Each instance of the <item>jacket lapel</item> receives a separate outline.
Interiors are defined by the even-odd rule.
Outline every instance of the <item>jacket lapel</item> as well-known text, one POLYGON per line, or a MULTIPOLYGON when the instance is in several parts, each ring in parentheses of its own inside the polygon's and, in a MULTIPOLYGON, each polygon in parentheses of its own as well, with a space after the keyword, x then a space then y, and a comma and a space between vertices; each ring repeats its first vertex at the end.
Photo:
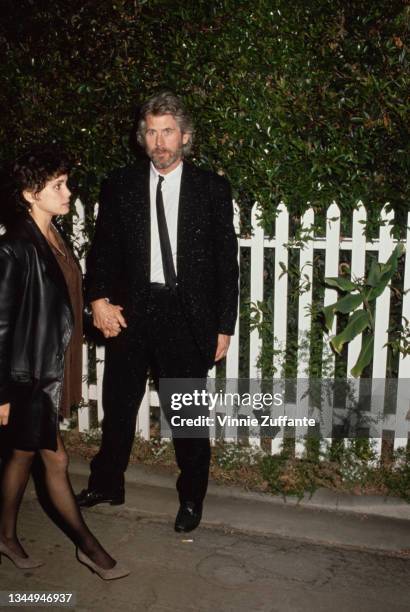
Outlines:
POLYGON ((124 232, 130 238, 129 247, 129 256, 135 259, 140 270, 142 269, 144 279, 147 285, 150 280, 150 244, 151 240, 150 227, 150 169, 149 160, 130 168, 130 172, 126 190, 123 194, 123 199, 124 211, 126 211, 124 232))
MULTIPOLYGON (((146 284, 150 283, 151 240, 150 189, 150 161, 134 168, 128 191, 125 198, 134 209, 133 217, 134 221, 128 231, 134 231, 136 223, 138 228, 137 235, 144 244, 139 253, 143 253, 142 267, 146 284)), ((182 173, 178 209, 177 244, 177 267, 179 280, 183 277, 184 262, 189 255, 187 251, 189 247, 190 232, 195 225, 195 198, 201 190, 201 186, 198 182, 198 175, 195 171, 195 167, 184 161, 182 173)))
POLYGON ((143 190, 143 219, 145 227, 143 227, 143 231, 145 242, 143 267, 144 275, 147 285, 150 283, 151 251, 151 224, 150 201, 150 166, 148 163, 142 178, 143 190))
POLYGON ((67 286, 62 272, 48 243, 35 222, 29 217, 25 219, 21 229, 23 234, 32 242, 33 242, 40 256, 45 268, 46 273, 55 285, 68 305, 71 311, 72 311, 71 301, 69 295, 67 286))
POLYGON ((177 267, 179 280, 183 279, 184 271, 184 263, 189 255, 188 251, 189 245, 190 234, 195 226, 195 200, 200 192, 201 186, 197 184, 198 177, 194 167, 184 160, 181 181, 178 212, 177 245, 177 267))

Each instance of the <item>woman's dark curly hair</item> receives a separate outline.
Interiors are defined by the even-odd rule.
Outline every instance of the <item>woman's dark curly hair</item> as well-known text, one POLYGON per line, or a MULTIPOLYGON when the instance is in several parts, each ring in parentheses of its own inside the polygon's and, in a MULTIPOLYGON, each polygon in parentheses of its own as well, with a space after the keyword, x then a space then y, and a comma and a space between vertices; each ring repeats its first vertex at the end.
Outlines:
POLYGON ((4 193, 0 203, 1 212, 0 221, 6 225, 21 214, 27 214, 30 207, 29 203, 23 196, 23 191, 30 191, 37 195, 45 187, 48 181, 56 177, 70 172, 72 164, 67 155, 56 144, 32 147, 10 164, 3 177, 3 186, 4 193))

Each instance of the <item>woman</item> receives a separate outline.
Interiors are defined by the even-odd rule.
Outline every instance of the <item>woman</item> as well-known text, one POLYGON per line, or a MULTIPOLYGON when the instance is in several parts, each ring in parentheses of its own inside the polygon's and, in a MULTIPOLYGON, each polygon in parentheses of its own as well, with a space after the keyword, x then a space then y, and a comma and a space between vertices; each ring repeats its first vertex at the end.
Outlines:
POLYGON ((55 216, 68 214, 70 206, 70 193, 67 183, 69 164, 67 158, 53 146, 32 151, 19 158, 12 168, 13 197, 0 204, 7 231, 0 239, 0 428, 9 448, 5 460, 0 488, 0 557, 5 554, 17 567, 25 569, 37 567, 43 564, 28 556, 18 539, 16 529, 18 512, 35 455, 39 454, 44 466, 45 484, 49 498, 77 549, 77 559, 106 581, 128 575, 129 571, 119 566, 103 548, 84 522, 73 493, 67 470, 68 461, 58 426, 59 416, 81 397, 81 314, 81 273, 64 241, 52 221, 55 216))

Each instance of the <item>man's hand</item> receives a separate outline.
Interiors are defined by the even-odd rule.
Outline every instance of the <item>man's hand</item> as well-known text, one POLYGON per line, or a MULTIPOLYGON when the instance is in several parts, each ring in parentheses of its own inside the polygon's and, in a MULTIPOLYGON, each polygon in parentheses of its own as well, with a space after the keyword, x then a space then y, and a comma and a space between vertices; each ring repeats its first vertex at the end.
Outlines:
POLYGON ((124 309, 120 306, 111 304, 103 298, 91 302, 91 306, 93 315, 93 323, 103 334, 106 338, 115 337, 120 333, 121 329, 127 327, 126 322, 121 312, 124 309))
POLYGON ((8 423, 9 419, 10 407, 10 403, 5 403, 7 404, 0 405, 0 426, 6 426, 8 423))
POLYGON ((227 354, 230 343, 230 336, 228 335, 222 334, 218 334, 217 347, 214 361, 215 360, 216 362, 224 358, 227 354))

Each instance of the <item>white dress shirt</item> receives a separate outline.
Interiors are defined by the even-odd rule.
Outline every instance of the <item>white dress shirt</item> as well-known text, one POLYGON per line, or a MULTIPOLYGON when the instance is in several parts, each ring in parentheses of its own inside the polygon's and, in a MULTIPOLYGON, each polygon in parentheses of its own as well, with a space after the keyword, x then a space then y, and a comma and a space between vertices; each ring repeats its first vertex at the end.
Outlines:
POLYGON ((156 194, 159 175, 164 177, 162 184, 162 193, 166 220, 167 224, 175 270, 177 274, 177 239, 179 199, 183 161, 171 172, 164 175, 159 172, 151 161, 150 168, 150 208, 151 230, 150 276, 150 282, 165 283, 162 260, 156 209, 156 194))

